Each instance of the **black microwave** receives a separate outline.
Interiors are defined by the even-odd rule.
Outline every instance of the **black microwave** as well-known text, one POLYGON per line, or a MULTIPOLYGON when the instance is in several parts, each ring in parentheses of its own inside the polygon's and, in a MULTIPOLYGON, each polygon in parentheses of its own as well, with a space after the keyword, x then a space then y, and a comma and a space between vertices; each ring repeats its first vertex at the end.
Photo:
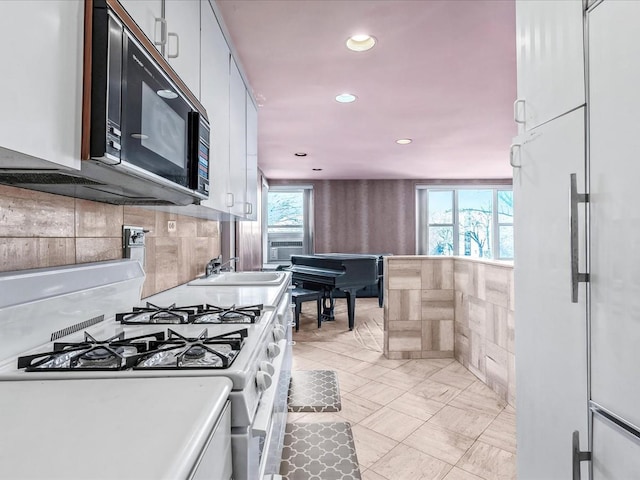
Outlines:
POLYGON ((196 203, 208 197, 210 164, 209 159, 210 129, 205 111, 188 89, 153 48, 116 1, 93 1, 91 52, 90 162, 95 166, 87 170, 94 176, 116 168, 122 178, 132 177, 138 195, 152 197, 162 196, 166 191, 167 203, 181 204, 196 203))

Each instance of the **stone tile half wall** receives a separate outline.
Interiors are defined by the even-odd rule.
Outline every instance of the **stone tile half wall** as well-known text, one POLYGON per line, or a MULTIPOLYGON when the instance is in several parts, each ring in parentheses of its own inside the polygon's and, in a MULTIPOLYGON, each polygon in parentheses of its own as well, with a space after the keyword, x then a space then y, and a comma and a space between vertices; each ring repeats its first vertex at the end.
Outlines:
POLYGON ((392 256, 385 259, 384 352, 389 359, 454 357, 494 391, 511 404, 515 404, 514 309, 513 296, 513 266, 503 263, 452 257, 440 258, 420 256, 392 256))

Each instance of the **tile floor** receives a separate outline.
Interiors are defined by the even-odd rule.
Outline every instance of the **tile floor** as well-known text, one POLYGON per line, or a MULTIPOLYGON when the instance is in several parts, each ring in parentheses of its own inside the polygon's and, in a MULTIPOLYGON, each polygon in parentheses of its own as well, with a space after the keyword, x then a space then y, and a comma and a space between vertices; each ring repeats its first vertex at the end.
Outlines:
POLYGON ((358 298, 356 310, 356 329, 348 331, 345 299, 336 300, 336 321, 324 323, 318 330, 315 315, 315 302, 304 303, 299 332, 294 332, 294 370, 330 369, 337 371, 342 401, 342 410, 335 413, 289 413, 288 423, 340 422, 345 420, 351 423, 361 472, 363 480, 491 480, 514 479, 516 474, 515 411, 454 359, 388 360, 382 355, 383 312, 374 298, 358 298))

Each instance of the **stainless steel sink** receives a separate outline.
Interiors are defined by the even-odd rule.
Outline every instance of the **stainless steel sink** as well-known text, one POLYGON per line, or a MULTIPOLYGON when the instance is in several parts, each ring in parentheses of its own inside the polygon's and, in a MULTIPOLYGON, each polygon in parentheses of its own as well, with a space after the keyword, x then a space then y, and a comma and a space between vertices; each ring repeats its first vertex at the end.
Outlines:
POLYGON ((214 274, 207 277, 200 278, 188 283, 188 285, 195 286, 201 286, 205 285, 214 286, 276 286, 281 284, 286 277, 286 272, 225 272, 218 274, 214 274))

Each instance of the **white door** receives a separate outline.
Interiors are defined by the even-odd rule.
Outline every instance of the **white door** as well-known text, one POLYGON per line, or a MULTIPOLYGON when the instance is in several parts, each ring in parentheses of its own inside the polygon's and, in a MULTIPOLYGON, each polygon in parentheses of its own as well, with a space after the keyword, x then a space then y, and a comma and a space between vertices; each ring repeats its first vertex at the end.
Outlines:
POLYGON ((585 104, 584 71, 583 9, 582 0, 551 1, 547 0, 518 0, 516 4, 517 50, 517 92, 519 101, 514 107, 516 120, 523 124, 525 130, 529 130, 585 104))
MULTIPOLYGON (((197 98, 200 98, 200 10, 201 4, 200 0, 165 0, 165 15, 168 30, 165 54, 169 63, 197 98)), ((202 8, 208 8, 208 3, 204 3, 202 8)))
POLYGON ((230 195, 229 213, 242 217, 246 215, 246 172, 247 158, 246 153, 247 149, 246 138, 246 88, 244 82, 234 59, 232 57, 230 69, 230 108, 229 112, 230 132, 230 195))
MULTIPOLYGON (((639 151, 640 111, 640 1, 604 1, 595 7, 588 15, 589 46, 590 186, 591 304, 591 398, 594 403, 637 430, 640 426, 640 383, 637 378, 640 361, 640 203, 638 192, 640 173, 639 151)), ((638 478, 640 474, 640 444, 632 448, 625 435, 607 435, 607 441, 598 438, 598 431, 612 432, 603 428, 596 429, 597 421, 594 417, 594 478, 638 478), (635 477, 612 477, 608 472, 605 459, 618 445, 620 450, 633 451, 626 464, 636 466, 635 477)))
POLYGON ((229 79, 230 51, 213 11, 208 2, 202 4, 201 29, 201 101, 207 112, 211 129, 210 142, 210 189, 209 198, 201 203, 206 206, 224 212, 228 211, 227 202, 227 196, 229 180, 229 79))
MULTIPOLYGON (((550 480, 571 478, 571 441, 573 431, 578 430, 583 440, 587 438, 588 418, 586 301, 584 284, 580 284, 578 303, 572 303, 570 233, 570 175, 576 173, 579 192, 584 190, 585 150, 584 108, 580 108, 526 133, 515 141, 521 145, 514 148, 513 163, 520 166, 514 169, 513 187, 515 215, 514 228, 515 253, 514 266, 515 287, 516 363, 517 460, 519 480, 550 480)), ((584 229, 584 206, 581 206, 580 223, 584 229)), ((579 237, 584 239, 584 230, 579 237)))

